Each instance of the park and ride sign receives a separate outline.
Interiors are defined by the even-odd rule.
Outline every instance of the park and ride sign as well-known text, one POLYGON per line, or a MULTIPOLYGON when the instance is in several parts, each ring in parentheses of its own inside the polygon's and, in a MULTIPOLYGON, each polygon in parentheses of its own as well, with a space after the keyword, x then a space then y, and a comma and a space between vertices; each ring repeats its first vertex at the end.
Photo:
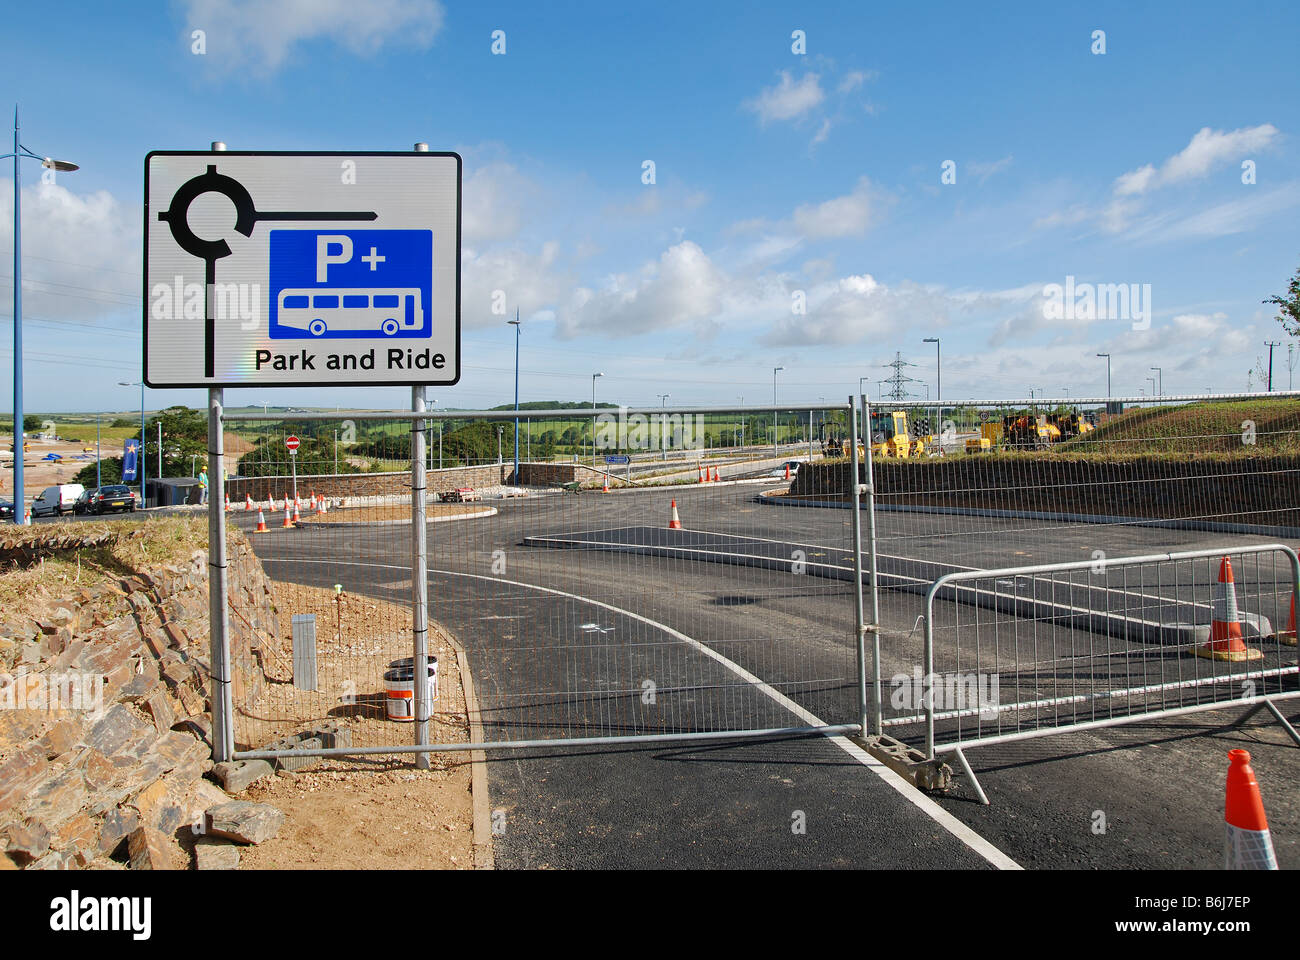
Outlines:
POLYGON ((304 386, 455 384, 460 377, 460 262, 461 158, 455 153, 280 153, 224 151, 154 151, 145 160, 144 377, 149 387, 304 386))

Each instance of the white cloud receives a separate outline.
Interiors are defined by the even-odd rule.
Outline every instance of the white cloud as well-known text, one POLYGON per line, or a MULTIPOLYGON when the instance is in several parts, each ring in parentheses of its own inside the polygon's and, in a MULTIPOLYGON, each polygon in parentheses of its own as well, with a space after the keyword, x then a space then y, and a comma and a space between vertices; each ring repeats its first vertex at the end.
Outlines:
POLYGON ((811 238, 841 237, 863 234, 871 224, 874 205, 867 178, 863 177, 858 182, 853 191, 848 194, 816 204, 800 205, 793 213, 794 226, 805 236, 811 238))
POLYGON ((513 317, 518 306, 525 319, 559 302, 574 280, 559 266, 560 248, 557 242, 550 241, 543 244, 534 252, 518 248, 481 251, 467 247, 462 250, 462 320, 466 327, 491 327, 503 323, 506 316, 513 317), (496 290, 504 294, 505 315, 492 313, 496 290))
POLYGON ((353 0, 184 0, 184 38, 188 48, 192 30, 204 30, 206 37, 205 65, 224 73, 246 68, 262 74, 271 74, 283 65, 299 43, 327 38, 356 54, 366 56, 376 54, 385 44, 394 43, 421 48, 429 47, 444 23, 444 10, 438 0, 368 0, 363 4, 353 0))
POLYGON ((492 163, 477 167, 463 182, 462 232, 465 244, 475 245, 494 240, 509 239, 517 235, 521 226, 520 216, 525 199, 536 194, 536 185, 509 163, 492 163))
MULTIPOLYGON (((52 320, 86 322, 140 310, 141 247, 138 214, 125 209, 112 194, 102 190, 89 194, 75 194, 60 184, 43 184, 23 189, 24 315, 52 320)), ((12 222, 12 180, 0 182, 0 221, 12 222)))
POLYGON ((982 184, 990 177, 1008 168, 1013 163, 1013 156, 1009 155, 996 161, 984 162, 971 162, 966 165, 967 172, 982 184))
POLYGON ((1246 159, 1245 155, 1268 147, 1280 131, 1270 123, 1243 128, 1227 132, 1212 130, 1206 127, 1197 132, 1183 150, 1167 159, 1158 170, 1151 163, 1122 175, 1115 181, 1114 192, 1120 196, 1138 195, 1153 189, 1206 176, 1214 168, 1230 162, 1246 159))
POLYGON ((601 289, 578 288, 567 306, 557 311, 557 333, 565 338, 586 334, 621 335, 631 336, 695 322, 697 334, 701 323, 716 317, 721 307, 726 278, 699 246, 690 240, 666 249, 657 261, 643 265, 636 273, 612 275, 601 289))
POLYGON ((837 86, 837 92, 841 94, 846 94, 861 87, 866 80, 874 78, 875 72, 868 73, 864 71, 853 71, 845 75, 837 86))
POLYGON ((761 340, 768 345, 797 346, 873 344, 883 338, 895 338, 900 330, 921 327, 935 329, 948 325, 950 314, 971 312, 987 308, 991 294, 956 294, 939 288, 906 281, 894 286, 887 285, 864 273, 815 284, 807 293, 807 314, 791 314, 789 291, 784 294, 784 309, 761 340))
POLYGON ((808 72, 798 81, 793 80, 790 71, 781 71, 778 83, 761 91, 758 96, 744 103, 745 108, 757 114, 763 126, 774 121, 798 119, 822 103, 825 95, 821 88, 818 74, 808 72))

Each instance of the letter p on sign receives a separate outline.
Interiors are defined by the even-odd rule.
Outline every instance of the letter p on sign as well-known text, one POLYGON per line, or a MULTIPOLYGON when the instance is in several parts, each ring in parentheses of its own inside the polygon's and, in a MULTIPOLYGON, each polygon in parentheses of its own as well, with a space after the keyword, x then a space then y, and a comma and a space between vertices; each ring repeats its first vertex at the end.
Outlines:
POLYGON ((346 235, 328 235, 322 234, 317 237, 316 270, 316 280, 321 283, 328 282, 328 268, 330 264, 336 264, 347 263, 352 259, 353 251, 352 239, 346 235), (330 247, 337 247, 339 252, 333 255, 330 251, 330 247))

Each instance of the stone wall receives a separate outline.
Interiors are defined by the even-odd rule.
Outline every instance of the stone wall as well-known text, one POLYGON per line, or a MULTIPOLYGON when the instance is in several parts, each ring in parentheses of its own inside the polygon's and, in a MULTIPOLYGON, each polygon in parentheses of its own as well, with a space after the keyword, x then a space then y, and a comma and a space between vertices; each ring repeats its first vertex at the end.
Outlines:
MULTIPOLYGON (((996 454, 913 461, 874 461, 877 503, 1133 517, 1143 519, 1191 519, 1276 526, 1300 526, 1300 457, 1284 456, 1174 458, 1154 457, 1107 460, 1085 460, 1054 456, 1003 456, 996 454)), ((838 496, 848 489, 850 464, 841 461, 804 467, 790 486, 792 495, 838 496)))
MULTIPOLYGON (((127 837, 144 827, 176 841, 185 837, 204 809, 229 798, 202 775, 211 768, 211 746, 206 552, 196 551, 187 565, 148 567, 91 588, 67 588, 66 593, 35 604, 32 618, 0 613, 0 766, 0 863, 39 868, 116 867, 124 860, 127 837)), ((233 529, 229 541, 233 692, 236 709, 256 701, 266 683, 259 634, 278 631, 269 583, 246 540, 233 529)), ((176 842, 167 845, 171 866, 184 866, 187 859, 176 842)))
MULTIPOLYGON (((380 473, 325 475, 299 475, 297 479, 299 495, 305 499, 313 493, 334 498, 410 494, 410 471, 380 473)), ((431 493, 458 487, 484 487, 500 485, 513 470, 513 462, 507 464, 428 470, 427 485, 431 493)), ((257 501, 283 498, 292 491, 292 477, 230 477, 227 482, 227 491, 232 503, 242 502, 247 494, 257 501)))

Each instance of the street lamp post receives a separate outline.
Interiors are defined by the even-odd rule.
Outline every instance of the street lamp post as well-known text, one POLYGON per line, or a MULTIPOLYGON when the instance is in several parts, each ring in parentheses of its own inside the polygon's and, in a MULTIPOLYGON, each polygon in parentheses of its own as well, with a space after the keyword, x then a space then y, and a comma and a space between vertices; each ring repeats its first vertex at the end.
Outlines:
MULTIPOLYGON (((943 433, 942 426, 942 394, 940 338, 936 337, 923 338, 924 343, 934 342, 936 349, 936 385, 935 408, 935 422, 933 426, 941 438, 943 433)), ((943 452, 942 439, 939 441, 939 454, 942 458, 943 452)))
POLYGON ((14 422, 13 434, 14 446, 14 523, 25 526, 27 518, 24 487, 23 408, 22 298, 21 253, 20 159, 37 159, 46 169, 69 172, 79 169, 77 164, 39 156, 20 144, 19 110, 16 104, 14 119, 13 153, 0 156, 0 160, 13 158, 13 378, 14 400, 13 406, 14 422))
POLYGON ((1156 396, 1158 397, 1163 395, 1162 370, 1161 366, 1153 366, 1149 369, 1156 371, 1158 376, 1157 375, 1156 396))
POLYGON ((592 434, 592 461, 593 469, 596 465, 596 425, 595 421, 596 401, 596 380, 604 376, 603 372, 597 372, 592 375, 592 413, 593 413, 591 430, 592 434))
POLYGON ((743 409, 744 400, 743 395, 739 395, 738 398, 741 408, 741 419, 740 442, 740 448, 743 456, 745 446, 746 418, 743 409))
POLYGON ((784 366, 777 366, 773 368, 773 415, 774 419, 773 428, 773 442, 774 456, 779 455, 778 434, 778 417, 776 409, 777 401, 777 372, 785 370, 784 366))
POLYGON ((1157 395, 1157 383, 1156 378, 1148 377, 1144 379, 1151 384, 1152 392, 1153 397, 1157 395))
POLYGON ((517 307, 517 317, 512 321, 507 322, 516 328, 515 375, 515 393, 514 404, 516 415, 514 422, 514 482, 517 486, 520 482, 519 471, 518 441, 519 437, 519 349, 521 325, 517 307))
MULTIPOLYGON (((1111 395, 1111 353, 1097 353, 1096 357, 1105 357, 1107 361, 1107 396, 1109 402, 1111 395)), ((1110 404, 1108 402, 1107 407, 1107 412, 1110 413, 1110 404)))

